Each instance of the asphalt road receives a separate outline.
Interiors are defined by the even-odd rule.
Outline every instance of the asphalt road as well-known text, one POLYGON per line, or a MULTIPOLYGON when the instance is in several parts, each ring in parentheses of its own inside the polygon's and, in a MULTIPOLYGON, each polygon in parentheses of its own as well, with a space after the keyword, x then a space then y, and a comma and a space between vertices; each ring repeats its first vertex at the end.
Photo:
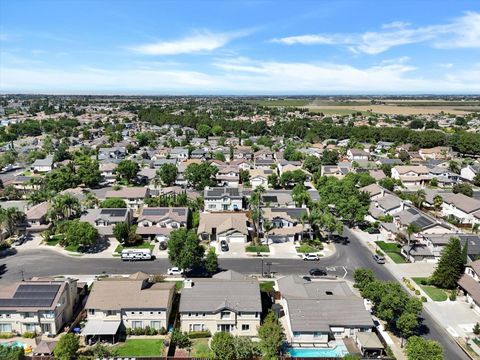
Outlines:
MULTIPOLYGON (((119 258, 105 259, 98 259, 75 257, 70 257, 48 250, 23 250, 19 249, 18 254, 0 259, 0 285, 21 280, 23 275, 26 279, 35 276, 44 276, 65 274, 70 275, 76 274, 83 275, 108 273, 106 274, 124 274, 142 271, 149 273, 164 273, 171 266, 167 259, 159 259, 149 262, 122 262, 119 258)), ((278 275, 285 275, 292 274, 307 275, 310 268, 320 266, 326 268, 330 275, 335 275, 352 280, 353 271, 357 268, 363 267, 373 269, 377 277, 382 280, 396 281, 393 275, 384 267, 375 263, 370 252, 356 236, 357 235, 346 228, 345 233, 350 239, 349 244, 336 244, 336 250, 335 254, 318 262, 307 262, 295 259, 279 259, 263 258, 264 272, 268 269, 267 263, 271 263, 270 270, 278 275)), ((429 314, 424 311, 422 315, 424 319, 425 337, 438 341, 442 344, 445 352, 445 359, 469 360, 468 358, 444 329, 435 322, 429 314)), ((222 269, 229 269, 246 274, 261 274, 262 268, 262 258, 248 258, 246 259, 220 259, 219 264, 222 269)))

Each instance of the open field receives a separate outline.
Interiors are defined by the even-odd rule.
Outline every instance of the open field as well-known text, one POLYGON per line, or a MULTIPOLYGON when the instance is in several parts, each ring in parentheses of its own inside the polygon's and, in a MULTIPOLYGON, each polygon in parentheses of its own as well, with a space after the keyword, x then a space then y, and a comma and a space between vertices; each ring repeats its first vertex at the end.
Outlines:
POLYGON ((436 114, 442 112, 458 115, 465 115, 473 111, 467 109, 459 111, 458 106, 449 106, 427 107, 420 106, 416 107, 412 106, 386 105, 370 105, 348 106, 341 106, 337 105, 329 106, 323 105, 319 106, 315 105, 308 105, 307 108, 311 111, 322 112, 326 114, 334 114, 334 113, 342 115, 349 111, 348 113, 360 111, 363 112, 371 112, 375 113, 393 115, 393 114, 404 115, 436 114))
POLYGON ((288 99, 268 100, 259 99, 257 100, 246 100, 246 102, 253 104, 264 106, 284 106, 299 107, 303 107, 309 104, 310 102, 309 100, 297 99, 288 99))

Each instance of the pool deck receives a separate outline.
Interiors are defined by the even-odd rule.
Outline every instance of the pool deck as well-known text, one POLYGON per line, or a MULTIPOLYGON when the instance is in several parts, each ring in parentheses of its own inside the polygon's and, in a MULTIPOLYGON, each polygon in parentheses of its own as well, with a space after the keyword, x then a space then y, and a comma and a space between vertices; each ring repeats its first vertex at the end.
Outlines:
POLYGON ((352 339, 354 338, 346 338, 342 339, 347 349, 350 354, 354 354, 361 355, 361 353, 354 340, 352 339))

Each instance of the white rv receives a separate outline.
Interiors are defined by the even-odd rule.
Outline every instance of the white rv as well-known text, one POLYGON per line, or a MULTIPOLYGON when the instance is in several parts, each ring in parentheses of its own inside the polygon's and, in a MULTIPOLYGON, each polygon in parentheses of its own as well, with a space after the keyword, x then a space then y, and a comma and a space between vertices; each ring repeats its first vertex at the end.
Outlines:
POLYGON ((123 249, 121 255, 121 259, 124 261, 133 261, 152 260, 154 258, 150 249, 123 249))

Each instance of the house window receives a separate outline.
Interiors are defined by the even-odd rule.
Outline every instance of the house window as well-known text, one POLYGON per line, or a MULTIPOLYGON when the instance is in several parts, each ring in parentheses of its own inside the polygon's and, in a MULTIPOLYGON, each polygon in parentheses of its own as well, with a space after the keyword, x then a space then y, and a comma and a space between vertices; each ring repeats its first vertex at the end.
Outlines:
POLYGON ((131 315, 134 315, 136 313, 133 311, 131 311, 131 315))
POLYGON ((298 332, 294 332, 293 335, 296 339, 297 338, 301 336, 302 335, 298 332))
POLYGON ((250 329, 250 325, 248 324, 242 324, 242 331, 249 331, 250 329))
POLYGON ((259 313, 257 311, 255 314, 255 318, 258 318, 259 317, 259 313))
POLYGON ((190 324, 189 327, 189 331, 191 332, 200 331, 204 331, 205 329, 205 325, 203 324, 190 324))
POLYGON ((222 311, 221 314, 221 319, 226 319, 230 318, 230 312, 226 311, 222 311))
POLYGON ((0 333, 8 333, 12 332, 12 328, 11 324, 4 324, 0 323, 0 333))
POLYGON ((142 328, 143 326, 143 322, 141 321, 132 321, 132 327, 133 329, 142 328))
POLYGON ((23 325, 25 325, 25 327, 26 331, 31 332, 35 332, 36 328, 36 325, 32 323, 28 323, 23 325))
POLYGON ((318 338, 322 336, 323 335, 319 332, 314 332, 313 336, 314 338, 318 338))
POLYGON ((151 321, 150 323, 150 327, 156 329, 156 330, 160 330, 161 326, 161 321, 151 321))
POLYGON ((88 309, 88 315, 95 315, 95 309, 88 309))

